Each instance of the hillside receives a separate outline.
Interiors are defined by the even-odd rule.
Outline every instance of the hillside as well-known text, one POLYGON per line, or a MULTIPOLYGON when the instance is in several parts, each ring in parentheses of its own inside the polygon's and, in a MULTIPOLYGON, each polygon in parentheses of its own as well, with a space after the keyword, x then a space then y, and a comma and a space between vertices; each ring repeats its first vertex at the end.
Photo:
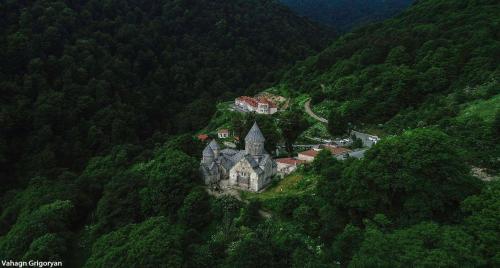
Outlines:
POLYGON ((90 157, 108 152, 115 144, 140 143, 156 134, 155 138, 198 129, 206 125, 215 107, 215 99, 238 95, 250 87, 257 88, 273 80, 273 72, 323 48, 332 35, 309 21, 297 16, 284 7, 268 0, 238 1, 177 1, 171 0, 125 1, 54 1, 39 0, 35 1, 2 1, 0 24, 0 122, 2 129, 0 136, 0 176, 4 178, 0 192, 17 180, 40 174, 58 174, 61 167, 80 171, 90 157))
POLYGON ((369 23, 382 20, 393 16, 410 5, 414 0, 281 0, 281 2, 299 14, 319 22, 333 27, 342 31, 347 31, 355 27, 369 23))
POLYGON ((421 0, 398 17, 347 34, 318 55, 299 62, 285 71, 278 70, 322 46, 327 33, 270 1, 150 0, 37 1, 3 1, 0 9, 0 37, 0 258, 5 266, 28 266, 28 260, 41 260, 46 267, 99 267, 218 267, 223 268, 290 267, 344 268, 354 267, 500 267, 500 177, 494 173, 498 166, 500 127, 499 99, 499 4, 497 0, 421 0), (302 132, 332 133, 331 124, 316 123, 312 128, 302 108, 311 101, 313 111, 339 125, 351 123, 357 128, 375 130, 385 135, 360 158, 336 159, 329 150, 321 150, 312 162, 283 177, 273 176, 264 192, 248 192, 246 188, 219 189, 206 185, 200 167, 224 165, 230 159, 215 161, 215 154, 231 155, 231 150, 210 149, 195 134, 229 128, 240 141, 257 120, 263 134, 255 133, 248 139, 253 154, 240 159, 249 165, 237 170, 237 180, 248 178, 247 169, 257 172, 264 155, 283 144, 291 155, 302 132), (286 97, 287 109, 271 116, 231 111, 229 100, 239 93, 253 94, 261 89, 286 97))
POLYGON ((280 86, 294 89, 312 96, 314 105, 341 114, 343 120, 352 123, 356 128, 380 127, 389 134, 398 133, 409 128, 437 126, 460 140, 472 163, 493 168, 498 166, 498 126, 493 123, 496 112, 498 121, 498 102, 500 71, 499 15, 500 7, 497 1, 440 1, 422 0, 397 17, 384 22, 366 27, 345 35, 319 54, 298 64, 285 75, 280 86))

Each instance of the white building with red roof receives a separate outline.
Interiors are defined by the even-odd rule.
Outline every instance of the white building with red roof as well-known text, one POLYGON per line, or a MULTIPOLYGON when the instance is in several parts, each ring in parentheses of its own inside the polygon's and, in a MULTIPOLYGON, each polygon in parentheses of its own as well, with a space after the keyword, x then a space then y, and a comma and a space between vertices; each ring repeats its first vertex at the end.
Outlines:
POLYGON ((352 151, 348 149, 343 147, 338 147, 329 145, 325 145, 321 147, 323 148, 315 148, 302 152, 301 151, 298 155, 298 159, 301 160, 308 162, 313 162, 316 157, 322 149, 328 150, 331 152, 332 156, 340 160, 342 160, 346 158, 349 154, 352 151))
POLYGON ((245 111, 258 113, 259 114, 266 114, 271 115, 277 112, 278 110, 276 104, 264 97, 253 98, 253 97, 246 96, 242 96, 235 99, 235 106, 245 111))
POLYGON ((277 171, 279 175, 284 176, 289 174, 293 172, 301 165, 307 163, 307 161, 301 160, 294 158, 281 158, 277 159, 274 160, 277 164, 277 171))

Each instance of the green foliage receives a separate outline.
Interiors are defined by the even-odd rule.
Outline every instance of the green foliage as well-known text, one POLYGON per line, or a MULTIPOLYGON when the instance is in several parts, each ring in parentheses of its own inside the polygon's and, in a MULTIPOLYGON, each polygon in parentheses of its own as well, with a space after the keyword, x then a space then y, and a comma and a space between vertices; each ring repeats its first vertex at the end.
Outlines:
POLYGON ((134 224, 123 227, 115 231, 105 235, 98 239, 92 248, 91 254, 84 267, 122 267, 126 266, 155 267, 163 266, 172 267, 180 267, 183 261, 181 240, 182 236, 182 229, 169 223, 167 219, 163 217, 153 217, 139 224, 134 224))
POLYGON ((64 238, 52 233, 48 233, 34 240, 31 244, 28 250, 24 255, 22 259, 27 260, 40 260, 63 261, 64 257, 68 250, 65 246, 66 242, 64 238))
POLYGON ((3 259, 21 259, 25 254, 45 254, 54 255, 59 257, 65 253, 64 243, 57 248, 50 249, 46 243, 52 243, 54 239, 61 241, 65 241, 58 236, 63 235, 69 231, 72 225, 72 220, 74 220, 74 207, 71 201, 63 201, 57 200, 55 202, 41 206, 37 209, 31 212, 23 213, 18 219, 15 225, 10 229, 8 233, 0 238, 0 257, 3 259), (48 237, 45 235, 53 233, 56 237, 48 237), (61 250, 59 253, 57 249, 61 250))
MULTIPOLYGON (((363 27, 343 36, 318 55, 299 63, 285 74, 277 87, 298 89, 297 94, 306 94, 313 96, 319 107, 328 106, 331 112, 329 133, 340 136, 344 131, 346 122, 359 129, 386 123, 382 128, 388 133, 399 133, 409 128, 438 126, 448 134, 464 140, 469 156, 467 162, 498 170, 498 142, 483 134, 485 128, 489 129, 496 109, 499 77, 498 58, 500 47, 495 31, 500 22, 496 14, 500 11, 497 1, 486 1, 420 0, 394 19, 363 27), (454 118, 462 119, 468 114, 476 114, 484 120, 466 119, 470 125, 454 118)), ((308 0, 307 5, 315 6, 308 0)))
POLYGON ((95 215, 97 222, 95 229, 95 235, 99 235, 131 223, 139 222, 143 217, 141 210, 141 205, 140 201, 139 190, 143 187, 145 183, 138 172, 127 171, 116 175, 106 185, 104 189, 103 194, 98 203, 95 215))
POLYGON ((10 1, 0 3, 2 18, 0 22, 0 81, 2 130, 0 134, 0 176, 8 179, 0 187, 1 193, 27 182, 21 178, 47 174, 62 167, 80 171, 92 157, 107 154, 113 146, 129 143, 146 143, 157 133, 178 134, 203 128, 214 112, 215 102, 223 96, 242 94, 249 87, 256 89, 264 87, 276 78, 270 73, 303 58, 324 47, 332 34, 275 3, 267 0, 209 1, 167 0, 140 2, 130 0, 118 1, 83 0, 78 2, 37 0, 28 2, 10 1))
MULTIPOLYGON (((3 197, 1 205, 2 211, 0 218, 1 226, 0 230, 0 235, 3 235, 14 225, 21 215, 29 214, 40 207, 49 204, 58 200, 71 200, 75 203, 80 204, 79 209, 85 210, 86 200, 77 191, 76 185, 70 181, 74 179, 74 175, 66 173, 62 175, 57 179, 52 180, 44 177, 40 177, 32 178, 26 189, 19 191, 13 191, 3 197)), ((76 216, 80 217, 79 215, 84 214, 84 211, 80 211, 76 216)))
POLYGON ((392 233, 387 234, 376 227, 368 227, 365 232, 365 239, 349 266, 352 267, 407 267, 411 266, 418 267, 453 267, 460 266, 477 267, 485 264, 482 259, 478 258, 477 249, 474 245, 474 238, 466 233, 459 227, 446 226, 442 227, 434 223, 422 223, 406 229, 398 230, 392 233))
POLYGON ((328 129, 329 133, 333 136, 341 136, 347 134, 349 131, 349 123, 346 118, 342 113, 335 109, 332 109, 328 117, 328 129))
POLYGON ((160 151, 154 159, 147 163, 145 167, 147 183, 146 187, 140 191, 141 205, 144 215, 150 216, 153 215, 174 216, 182 205, 192 186, 201 181, 198 172, 198 162, 193 158, 180 151, 167 148, 160 151))
POLYGON ((184 200, 182 205, 178 212, 179 223, 180 221, 184 226, 197 229, 200 229, 205 226, 211 221, 210 206, 210 199, 205 189, 199 187, 194 189, 188 194, 184 200))
MULTIPOLYGON (((297 65, 275 89, 299 88, 305 92, 287 92, 301 107, 312 94, 324 110, 334 110, 341 123, 386 123, 382 131, 402 134, 385 138, 366 153, 365 159, 338 161, 323 151, 311 165, 279 181, 262 194, 242 193, 243 202, 233 197, 212 198, 200 187, 199 156, 203 145, 189 134, 175 136, 171 134, 204 126, 220 96, 230 98, 248 88, 248 95, 264 84, 254 84, 267 72, 310 52, 317 34, 315 27, 269 1, 80 1, 2 1, 0 23, 0 91, 4 94, 0 106, 0 175, 1 179, 0 258, 62 260, 67 266, 106 267, 293 267, 380 266, 384 267, 443 266, 499 267, 499 181, 481 182, 471 176, 469 161, 493 168, 498 161, 497 71, 495 56, 499 46, 495 40, 497 4, 493 1, 421 0, 398 18, 345 35, 324 52, 297 65)), ((271 116, 235 115, 231 124, 241 139, 256 120, 268 141, 266 149, 272 153, 284 134, 290 145, 302 131, 302 118, 295 110, 285 112, 278 124, 271 116)), ((324 134, 327 127, 318 123, 314 129, 324 134)))
POLYGON ((239 225, 250 226, 256 226, 260 221, 260 217, 259 210, 261 209, 261 205, 260 202, 252 200, 246 206, 241 209, 240 215, 237 222, 239 225))
POLYGON ((307 129, 309 125, 307 121, 304 117, 302 111, 298 110, 298 108, 293 108, 281 113, 279 118, 278 125, 281 131, 281 133, 285 141, 285 146, 290 156, 293 152, 293 145, 299 136, 307 129))
POLYGON ((358 221, 372 216, 376 213, 383 213, 400 224, 416 223, 425 220, 443 221, 447 222, 456 219, 460 202, 470 195, 478 192, 480 188, 480 181, 470 175, 470 168, 464 163, 463 158, 450 138, 440 131, 427 129, 404 132, 401 136, 385 138, 367 153, 365 159, 355 162, 344 171, 342 179, 336 185, 336 203, 348 210, 350 214, 358 215, 358 221))
POLYGON ((317 174, 325 175, 326 176, 324 177, 329 177, 327 173, 329 169, 334 168, 337 164, 338 161, 335 159, 329 150, 321 150, 315 158, 311 166, 312 171, 316 173, 317 174), (320 173, 325 172, 325 174, 320 173))
POLYGON ((462 205, 462 209, 471 215, 464 220, 464 227, 469 233, 475 237, 476 241, 476 248, 481 251, 482 256, 487 260, 487 266, 495 266, 500 265, 500 246, 498 242, 500 238, 500 231, 497 223, 500 221, 500 201, 498 197, 500 193, 500 181, 497 180, 489 183, 483 190, 481 194, 467 198, 462 205))
POLYGON ((242 202, 237 199, 233 197, 228 195, 224 195, 219 198, 215 199, 212 204, 212 213, 216 219, 224 220, 225 219, 232 219, 238 216, 242 207, 242 202))

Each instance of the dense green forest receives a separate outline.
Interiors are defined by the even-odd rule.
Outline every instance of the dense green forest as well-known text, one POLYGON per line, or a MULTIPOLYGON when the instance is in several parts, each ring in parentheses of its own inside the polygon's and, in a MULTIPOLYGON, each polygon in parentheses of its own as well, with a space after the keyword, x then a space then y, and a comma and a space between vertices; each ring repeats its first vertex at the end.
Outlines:
POLYGON ((333 27, 342 31, 347 31, 355 27, 370 23, 370 22, 379 21, 395 15, 400 12, 411 4, 414 0, 279 0, 284 4, 299 14, 307 17, 319 22, 333 27))
POLYGON ((439 127, 451 136, 457 138, 467 153, 467 160, 473 164, 498 170, 500 150, 498 123, 500 119, 500 22, 498 1, 491 0, 463 1, 435 0, 421 0, 398 17, 345 34, 321 53, 298 64, 288 72, 282 80, 282 86, 310 93, 314 105, 322 105, 331 110, 331 122, 349 122, 356 128, 380 128, 388 134, 399 133, 405 129, 420 127, 439 127))
POLYGON ((240 1, 187 1, 159 0, 137 1, 49 1, 34 1, 1 1, 0 6, 0 121, 2 129, 0 136, 0 174, 2 178, 1 193, 24 178, 40 175, 57 175, 65 168, 81 170, 90 157, 108 152, 113 146, 128 143, 143 143, 152 137, 158 139, 167 134, 181 133, 204 127, 214 110, 217 99, 226 99, 246 91, 261 87, 273 79, 273 72, 324 47, 332 36, 330 31, 324 30, 305 19, 299 18, 286 8, 268 0, 240 1))
MULTIPOLYGON (((270 1, 46 1, 7 1, 0 4, 0 33, 0 102, 0 162, 2 170, 0 192, 0 260, 62 260, 67 267, 479 267, 500 267, 500 180, 484 181, 472 175, 471 165, 498 169, 500 123, 499 106, 499 2, 494 0, 421 0, 397 18, 346 34, 321 53, 298 63, 287 72, 272 72, 322 47, 329 34, 270 1), (256 90, 281 77, 280 87, 298 91, 292 94, 311 94, 314 105, 329 107, 333 118, 361 127, 377 127, 388 134, 360 159, 337 160, 323 150, 312 164, 302 167, 293 176, 301 179, 288 191, 249 195, 242 201, 230 196, 216 197, 207 194, 197 168, 204 145, 189 132, 207 123, 217 99, 231 99, 234 93, 256 90)), ((278 114, 278 124, 269 117, 251 115, 231 118, 240 137, 256 119, 271 147, 284 140, 288 148, 307 125, 299 109, 278 114)))

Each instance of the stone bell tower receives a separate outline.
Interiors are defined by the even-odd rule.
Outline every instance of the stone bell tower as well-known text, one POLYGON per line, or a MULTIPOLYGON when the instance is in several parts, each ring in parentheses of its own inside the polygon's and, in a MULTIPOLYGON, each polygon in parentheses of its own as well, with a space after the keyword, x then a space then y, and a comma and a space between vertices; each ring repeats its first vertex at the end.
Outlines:
POLYGON ((264 146, 265 140, 264 136, 263 135, 256 122, 254 124, 245 138, 245 149, 246 153, 251 155, 254 156, 259 156, 265 154, 264 146))

